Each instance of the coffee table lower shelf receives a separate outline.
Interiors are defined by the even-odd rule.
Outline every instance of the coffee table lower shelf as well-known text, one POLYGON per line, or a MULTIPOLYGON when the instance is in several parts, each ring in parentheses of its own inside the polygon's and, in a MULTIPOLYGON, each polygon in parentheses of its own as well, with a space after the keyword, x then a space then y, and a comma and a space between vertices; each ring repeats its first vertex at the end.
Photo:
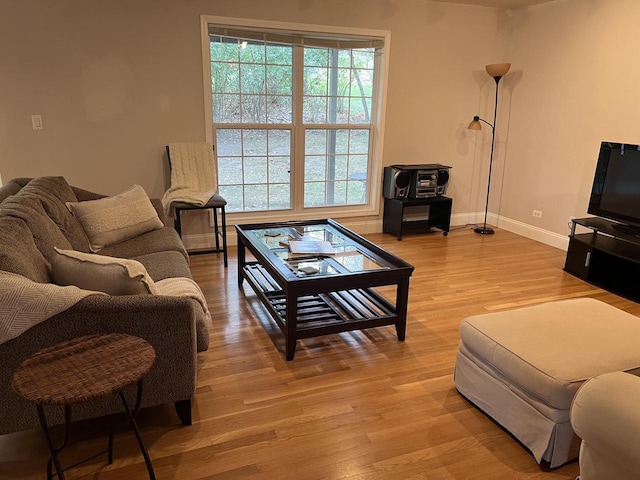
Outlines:
MULTIPOLYGON (((360 288, 322 293, 297 295, 297 315, 295 319, 295 328, 287 329, 287 295, 263 267, 256 262, 244 266, 244 276, 285 336, 288 345, 295 344, 296 339, 307 338, 349 331, 397 324, 398 318, 395 307, 382 296, 370 288, 360 288)), ((287 357, 293 358, 293 352, 287 352, 287 357)), ((403 335, 398 334, 398 339, 404 340, 403 335)))

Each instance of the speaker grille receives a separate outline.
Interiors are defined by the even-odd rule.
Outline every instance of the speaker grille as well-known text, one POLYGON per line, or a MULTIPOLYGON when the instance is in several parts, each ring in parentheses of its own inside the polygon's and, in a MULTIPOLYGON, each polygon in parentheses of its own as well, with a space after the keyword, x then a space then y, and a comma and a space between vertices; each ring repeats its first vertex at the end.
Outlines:
POLYGON ((441 187, 447 184, 449 180, 450 175, 448 169, 442 169, 438 171, 438 174, 437 185, 441 187))
POLYGON ((411 181, 411 173, 408 171, 399 171, 396 176, 395 183, 396 188, 402 189, 406 188, 410 185, 411 181))

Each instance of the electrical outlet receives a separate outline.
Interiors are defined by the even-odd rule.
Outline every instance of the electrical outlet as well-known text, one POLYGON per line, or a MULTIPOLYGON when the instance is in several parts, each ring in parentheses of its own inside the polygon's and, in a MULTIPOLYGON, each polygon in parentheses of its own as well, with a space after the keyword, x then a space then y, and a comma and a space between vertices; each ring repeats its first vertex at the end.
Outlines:
POLYGON ((533 217, 538 218, 542 218, 542 211, 538 210, 533 210, 533 217))
POLYGON ((40 115, 31 115, 32 127, 33 130, 41 130, 43 129, 42 116, 40 115))

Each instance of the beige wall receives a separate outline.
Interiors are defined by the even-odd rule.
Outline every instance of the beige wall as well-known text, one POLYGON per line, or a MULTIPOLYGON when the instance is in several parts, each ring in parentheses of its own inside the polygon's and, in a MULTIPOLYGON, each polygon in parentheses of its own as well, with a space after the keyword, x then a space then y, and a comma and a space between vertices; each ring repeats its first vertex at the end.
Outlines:
POLYGON ((570 216, 585 217, 600 141, 640 143, 638 116, 640 101, 640 33, 638 26, 640 3, 636 0, 559 0, 514 12, 511 60, 521 75, 510 97, 509 125, 504 189, 500 205, 495 206, 504 217, 564 235, 568 232, 567 223, 570 216), (533 208, 543 212, 543 219, 532 218, 533 208))
POLYGON ((504 60, 508 45, 510 19, 504 10, 415 0, 218 0, 214 1, 130 0, 0 0, 0 163, 0 171, 5 180, 16 176, 63 175, 73 184, 113 195, 138 182, 153 196, 160 196, 165 188, 164 144, 173 141, 205 140, 199 18, 200 14, 390 30, 392 40, 383 164, 437 162, 454 166, 449 194, 454 198, 454 213, 478 212, 484 207, 482 152, 475 144, 483 137, 468 137, 464 126, 492 93, 483 70, 484 64, 504 60), (44 129, 38 132, 31 129, 31 114, 42 114, 44 129))

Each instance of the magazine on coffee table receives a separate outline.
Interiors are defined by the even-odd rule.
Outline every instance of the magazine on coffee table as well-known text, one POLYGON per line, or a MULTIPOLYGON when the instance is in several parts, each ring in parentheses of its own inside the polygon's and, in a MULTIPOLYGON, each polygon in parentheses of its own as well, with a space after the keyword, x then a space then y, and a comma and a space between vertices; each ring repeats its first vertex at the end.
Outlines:
POLYGON ((331 243, 327 241, 301 240, 289 240, 289 249, 292 255, 332 255, 336 253, 331 243))

